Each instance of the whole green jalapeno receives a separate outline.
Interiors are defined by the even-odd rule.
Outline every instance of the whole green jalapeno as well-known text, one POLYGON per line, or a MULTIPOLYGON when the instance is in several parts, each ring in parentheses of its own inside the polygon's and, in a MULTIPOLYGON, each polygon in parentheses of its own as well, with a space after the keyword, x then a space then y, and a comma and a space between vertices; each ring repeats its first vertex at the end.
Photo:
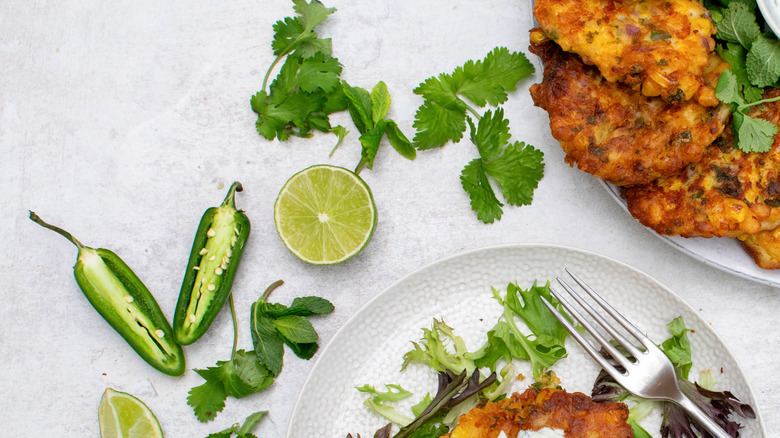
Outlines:
POLYGON ((203 215, 196 233, 173 319, 174 336, 177 342, 184 345, 192 344, 205 333, 230 295, 232 285, 241 256, 250 231, 250 223, 248 217, 235 207, 235 193, 244 190, 239 182, 233 182, 221 206, 208 208, 203 215))
POLYGON ((31 210, 30 219, 34 222, 63 236, 72 242, 78 249, 77 261, 74 267, 74 275, 77 283, 88 300, 95 309, 127 342, 144 360, 159 371, 172 376, 181 376, 185 370, 185 360, 182 348, 174 339, 172 328, 153 296, 137 276, 118 255, 107 249, 101 248, 95 249, 85 246, 64 229, 46 223, 31 210))

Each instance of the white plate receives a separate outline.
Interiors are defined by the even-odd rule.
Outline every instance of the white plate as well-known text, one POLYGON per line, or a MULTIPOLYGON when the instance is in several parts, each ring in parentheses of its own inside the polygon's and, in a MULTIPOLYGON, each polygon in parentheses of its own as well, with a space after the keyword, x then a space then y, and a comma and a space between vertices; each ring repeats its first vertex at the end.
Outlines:
POLYGON ((758 6, 763 17, 774 33, 780 38, 780 0, 757 0, 758 6))
MULTIPOLYGON (((741 277, 776 287, 780 287, 780 270, 767 270, 759 268, 754 261, 745 251, 736 239, 730 238, 685 238, 677 236, 666 236, 660 235, 648 228, 647 230, 681 251, 709 265, 741 277)), ((630 216, 626 207, 626 202, 620 195, 620 191, 618 187, 602 181, 606 189, 630 216)))
MULTIPOLYGON (((368 383, 382 390, 386 383, 400 384, 418 397, 436 390, 436 375, 425 366, 411 366, 401 373, 402 356, 422 334, 421 328, 430 327, 433 318, 443 318, 466 342, 471 351, 481 346, 487 332, 497 320, 502 308, 492 297, 491 286, 505 290, 509 281, 528 289, 536 279, 543 283, 565 273, 564 268, 571 268, 658 343, 670 336, 665 324, 681 314, 692 332, 690 336, 695 365, 691 377, 708 368, 714 372, 718 388, 731 390, 741 401, 751 404, 759 416, 752 390, 734 357, 716 334, 696 312, 674 293, 645 274, 612 259, 579 249, 541 244, 519 244, 488 247, 452 256, 422 268, 408 275, 381 292, 343 326, 324 349, 303 386, 293 411, 287 438, 296 438, 313 436, 343 438, 349 433, 369 437, 386 422, 363 406, 364 395, 354 388, 368 383)), ((567 343, 569 355, 553 367, 567 390, 589 393, 599 368, 573 341, 567 343)), ((761 420, 741 420, 745 427, 740 434, 746 437, 766 437, 761 420)), ((657 434, 659 417, 649 418, 648 430, 657 434)), ((520 362, 519 371, 530 377, 530 367, 520 362)), ((531 381, 526 379, 513 388, 522 391, 531 381)))

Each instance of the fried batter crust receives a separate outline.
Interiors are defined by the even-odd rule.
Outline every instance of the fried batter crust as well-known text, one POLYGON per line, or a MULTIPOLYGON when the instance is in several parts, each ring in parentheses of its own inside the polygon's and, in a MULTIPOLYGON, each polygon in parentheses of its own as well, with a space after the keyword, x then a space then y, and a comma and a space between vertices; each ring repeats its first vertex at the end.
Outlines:
POLYGON ((729 113, 727 106, 706 107, 692 101, 672 105, 658 98, 646 97, 622 84, 606 82, 596 68, 584 64, 577 54, 562 51, 555 43, 547 42, 541 45, 532 45, 529 50, 542 58, 545 65, 543 83, 531 85, 530 92, 535 104, 549 113, 551 133, 560 143, 566 154, 566 162, 609 182, 621 186, 647 183, 659 177, 673 174, 690 163, 700 160, 708 147, 722 132, 729 113))
POLYGON ((658 96, 671 101, 684 101, 696 97, 704 105, 717 105, 712 84, 708 84, 704 77, 709 64, 708 55, 716 47, 712 35, 717 31, 707 10, 698 0, 535 0, 534 15, 540 27, 531 33, 531 42, 539 43, 546 39, 554 40, 565 50, 580 54, 586 63, 596 65, 609 82, 623 82, 647 96, 658 96), (708 88, 704 93, 696 95, 701 87, 708 88))
POLYGON ((567 438, 628 438, 634 436, 627 422, 628 408, 624 403, 596 403, 588 396, 578 392, 570 393, 560 389, 547 388, 540 390, 530 388, 521 394, 515 393, 511 397, 473 409, 459 418, 459 424, 448 434, 441 438, 496 438, 502 430, 508 438, 516 438, 520 430, 538 430, 546 427, 562 430, 567 438))
POLYGON ((757 265, 763 269, 773 270, 780 269, 780 228, 775 228, 774 230, 762 231, 756 234, 746 235, 739 237, 740 243, 745 250, 754 260, 757 265))
MULTIPOLYGON (((715 143, 717 147, 711 148, 699 162, 690 165, 677 174, 658 180, 646 185, 623 188, 622 195, 626 199, 629 212, 644 225, 663 235, 680 235, 686 237, 741 237, 777 228, 780 224, 780 133, 775 136, 772 149, 766 153, 745 153, 734 146, 731 127, 727 127, 723 134, 715 143)), ((768 120, 776 124, 780 123, 780 103, 774 102, 753 107, 750 116, 768 120)), ((767 98, 780 95, 780 90, 773 89, 765 94, 767 98)))

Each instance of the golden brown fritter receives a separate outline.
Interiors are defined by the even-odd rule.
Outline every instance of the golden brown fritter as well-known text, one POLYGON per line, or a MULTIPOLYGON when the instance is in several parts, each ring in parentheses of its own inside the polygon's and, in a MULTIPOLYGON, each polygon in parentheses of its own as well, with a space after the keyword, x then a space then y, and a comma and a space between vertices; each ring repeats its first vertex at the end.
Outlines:
MULTIPOLYGON (((691 237, 737 237, 777 228, 780 223, 780 134, 776 135, 772 149, 766 153, 745 153, 735 147, 729 126, 715 144, 699 162, 688 166, 676 175, 660 179, 644 186, 627 187, 622 190, 629 212, 643 224, 661 234, 691 237)), ((749 115, 780 124, 780 103, 774 102, 753 107, 749 115)), ((771 89, 764 97, 772 97, 780 94, 780 89, 771 89)))
POLYGON ((691 163, 700 160, 708 147, 722 132, 729 113, 727 106, 705 107, 693 101, 674 104, 668 103, 659 98, 646 97, 622 84, 607 82, 595 67, 585 65, 577 54, 562 51, 555 43, 549 42, 540 45, 532 45, 530 50, 542 58, 545 65, 543 83, 531 85, 530 92, 535 104, 548 112, 552 134, 560 143, 566 154, 566 162, 609 182, 621 186, 647 183, 661 176, 671 175, 691 163))
POLYGON ((537 430, 547 427, 564 431, 566 438, 629 438, 634 436, 627 422, 628 408, 624 403, 596 403, 588 396, 578 392, 570 393, 560 389, 547 388, 540 390, 530 388, 521 394, 516 393, 509 397, 497 402, 489 402, 483 406, 475 408, 460 417, 458 426, 441 438, 496 438, 502 430, 508 438, 516 438, 520 430, 537 430))
POLYGON ((765 269, 780 269, 780 227, 773 230, 763 231, 756 234, 745 235, 739 237, 740 243, 745 250, 754 260, 759 267, 765 269))
POLYGON ((535 0, 534 15, 541 29, 532 30, 531 43, 540 43, 547 39, 555 41, 565 50, 580 54, 586 63, 595 65, 609 82, 623 82, 647 96, 658 96, 671 101, 684 101, 694 98, 704 105, 714 106, 719 103, 714 96, 713 85, 707 85, 704 77, 709 63, 709 54, 716 47, 712 35, 717 31, 706 8, 697 0, 535 0), (699 93, 701 87, 706 89, 699 93))

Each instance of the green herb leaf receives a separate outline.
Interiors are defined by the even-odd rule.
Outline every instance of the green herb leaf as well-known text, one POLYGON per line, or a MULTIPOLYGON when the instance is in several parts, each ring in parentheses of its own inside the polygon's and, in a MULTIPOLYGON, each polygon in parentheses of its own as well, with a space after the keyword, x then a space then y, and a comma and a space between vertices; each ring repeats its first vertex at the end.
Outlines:
POLYGON ((738 136, 738 140, 737 144, 740 149, 746 152, 755 152, 762 153, 770 151, 774 142, 774 137, 778 132, 778 126, 771 122, 763 119, 751 117, 738 112, 733 114, 734 123, 737 128, 738 136))
POLYGON ((360 136, 359 140, 362 146, 361 151, 362 162, 365 163, 365 167, 370 169, 373 167, 373 163, 378 151, 381 141, 385 134, 386 128, 386 123, 384 120, 380 120, 375 126, 360 136))
POLYGON ((533 193, 542 177, 544 169, 543 153, 532 146, 518 141, 504 148, 504 153, 498 158, 485 164, 485 171, 499 183, 504 197, 510 205, 530 205, 533 198, 533 193))
POLYGON ((460 141, 466 128, 466 105, 442 105, 427 100, 417 109, 413 126, 417 131, 413 139, 414 146, 419 150, 423 150, 441 147, 451 141, 456 143, 460 141))
POLYGON ((317 0, 307 3, 303 0, 293 0, 295 12, 300 16, 286 18, 277 22, 274 26, 275 35, 272 44, 274 55, 283 56, 301 48, 304 56, 310 56, 314 53, 320 52, 330 55, 330 40, 321 40, 314 31, 315 27, 337 10, 333 8, 326 8, 317 0))
POLYGON ((416 150, 410 141, 400 129, 396 123, 392 120, 387 119, 385 125, 385 132, 391 145, 399 154, 405 158, 412 160, 416 158, 416 150))
POLYGON ((318 341, 318 336, 315 330, 307 318, 302 316, 291 315, 278 318, 273 320, 274 325, 283 338, 292 343, 312 343, 318 341))
POLYGON ((194 369, 195 372, 207 381, 203 384, 190 390, 188 400, 188 404, 192 406, 199 421, 206 422, 214 419, 223 408, 227 397, 241 398, 260 391, 271 385, 274 379, 265 367, 258 363, 253 352, 246 352, 239 349, 232 360, 226 361, 218 361, 215 367, 209 367, 205 369, 194 369))
POLYGON ((273 319, 258 312, 253 305, 253 316, 251 324, 251 332, 256 355, 259 361, 270 370, 272 374, 276 376, 281 372, 284 352, 283 341, 278 332, 273 322, 273 319))
POLYGON ((752 84, 759 87, 764 87, 774 85, 780 78, 780 41, 776 39, 771 39, 760 35, 751 46, 746 58, 746 67, 748 75, 752 84))
POLYGON ((396 402, 410 397, 412 393, 406 390, 399 385, 395 384, 386 384, 386 391, 379 391, 374 387, 370 385, 365 385, 355 388, 359 391, 371 395, 363 404, 376 413, 390 421, 400 426, 405 426, 414 420, 400 413, 397 409, 387 404, 389 402, 396 402))
POLYGON ((687 334, 690 330, 686 328, 682 317, 678 316, 667 324, 672 337, 664 341, 661 346, 664 352, 673 363, 679 375, 687 380, 692 364, 691 346, 687 334))
POLYGON ((372 119, 372 105, 370 93, 365 89, 358 87, 354 87, 342 81, 342 87, 347 100, 347 107, 354 123, 360 133, 364 134, 372 129, 374 126, 372 119))
POLYGON ((381 81, 375 85, 370 94, 371 104, 372 119, 375 124, 382 120, 387 116, 391 102, 391 97, 385 83, 381 81))
POLYGON ((468 163, 461 172, 460 178, 463 189, 468 193, 472 210, 476 212, 478 219, 486 223, 491 223, 495 220, 501 218, 504 211, 500 208, 504 205, 497 198, 490 184, 481 158, 477 158, 468 163))
POLYGON ((295 298, 289 307, 276 303, 270 303, 266 302, 268 295, 273 288, 273 284, 260 299, 252 305, 250 326, 257 360, 266 367, 275 376, 281 372, 283 364, 284 344, 288 345, 299 358, 310 359, 318 349, 318 335, 307 317, 331 313, 334 309, 333 305, 323 298, 310 296, 295 298))
POLYGON ((716 23, 718 38, 733 43, 738 43, 748 50, 761 32, 754 15, 745 3, 734 1, 729 3, 728 9, 724 11, 722 19, 716 23))
POLYGON ((235 434, 237 438, 258 438, 251 433, 258 423, 268 412, 266 411, 259 411, 248 416, 243 425, 237 423, 228 428, 216 433, 209 434, 206 438, 230 438, 235 434))

